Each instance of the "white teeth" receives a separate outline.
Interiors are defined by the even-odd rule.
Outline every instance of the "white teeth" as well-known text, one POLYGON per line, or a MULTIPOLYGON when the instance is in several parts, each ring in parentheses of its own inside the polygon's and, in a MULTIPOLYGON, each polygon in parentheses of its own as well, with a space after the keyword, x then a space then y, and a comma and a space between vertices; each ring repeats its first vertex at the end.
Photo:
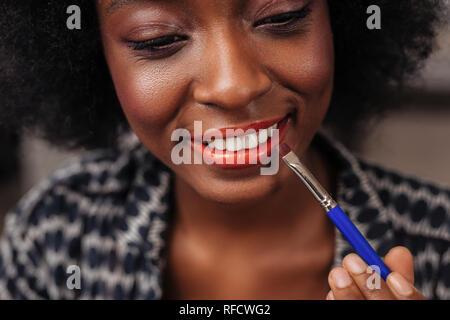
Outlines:
POLYGON ((277 129, 278 123, 277 123, 272 126, 268 128, 268 137, 272 137, 273 133, 273 130, 276 129, 277 129))
POLYGON ((249 149, 256 148, 258 144, 258 137, 256 133, 253 133, 245 136, 245 141, 244 145, 246 149, 249 149))
POLYGON ((226 145, 226 150, 231 152, 238 151, 244 149, 244 138, 238 137, 230 137, 232 138, 227 138, 226 140, 225 147, 226 145))
POLYGON ((268 130, 266 129, 261 129, 263 130, 259 130, 258 141, 259 139, 259 144, 261 144, 265 143, 268 139, 268 130))
POLYGON ((222 139, 217 139, 214 141, 214 145, 215 149, 217 149, 221 151, 223 151, 225 148, 225 141, 222 139))
POLYGON ((235 150, 238 151, 239 151, 245 148, 245 136, 240 136, 242 137, 236 137, 235 140, 235 150))
POLYGON ((227 151, 232 151, 230 152, 236 151, 235 148, 235 138, 227 138, 226 141, 226 147, 227 151))
POLYGON ((215 141, 213 141, 209 143, 208 146, 210 149, 215 149, 215 141))
POLYGON ((224 139, 216 139, 213 141, 208 143, 208 147, 213 150, 216 149, 221 151, 226 150, 232 152, 239 151, 245 149, 251 149, 255 148, 260 144, 266 143, 268 139, 272 137, 273 133, 273 130, 279 128, 277 123, 266 129, 260 129, 259 132, 237 137, 232 137, 224 139))

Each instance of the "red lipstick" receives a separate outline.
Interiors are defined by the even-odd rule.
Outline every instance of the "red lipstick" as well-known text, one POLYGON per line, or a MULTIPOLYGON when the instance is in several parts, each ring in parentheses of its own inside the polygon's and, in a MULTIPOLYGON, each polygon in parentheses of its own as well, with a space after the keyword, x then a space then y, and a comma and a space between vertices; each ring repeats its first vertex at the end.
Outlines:
POLYGON ((279 122, 285 118, 285 115, 284 117, 280 117, 268 120, 264 120, 255 122, 246 126, 240 127, 232 127, 222 128, 216 129, 221 132, 224 138, 234 137, 244 135, 246 130, 253 129, 256 131, 267 128, 279 122), (232 133, 237 130, 240 130, 235 133, 232 133), (243 132, 240 131, 242 130, 243 132))
POLYGON ((279 135, 279 139, 272 139, 270 136, 265 143, 258 143, 256 147, 248 149, 247 148, 236 151, 229 151, 225 148, 224 150, 211 149, 207 144, 202 143, 200 139, 192 139, 191 144, 194 150, 202 155, 204 160, 208 163, 212 163, 216 166, 223 168, 243 168, 262 164, 261 161, 262 157, 270 157, 273 148, 281 143, 286 133, 288 125, 291 122, 289 116, 284 116, 261 121, 258 121, 243 127, 229 127, 217 129, 223 135, 223 139, 242 136, 246 130, 252 129, 256 131, 268 128, 278 123, 277 127, 279 135), (234 130, 235 130, 243 130, 233 134, 234 130))

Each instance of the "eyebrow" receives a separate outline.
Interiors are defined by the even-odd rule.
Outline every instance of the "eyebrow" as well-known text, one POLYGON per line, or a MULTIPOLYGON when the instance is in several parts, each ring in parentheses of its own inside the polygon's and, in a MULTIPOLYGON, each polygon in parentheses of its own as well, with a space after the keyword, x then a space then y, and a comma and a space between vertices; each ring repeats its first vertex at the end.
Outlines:
POLYGON ((106 11, 106 15, 111 15, 113 12, 122 7, 130 4, 142 2, 158 2, 169 1, 167 0, 112 0, 110 4, 107 8, 106 11))

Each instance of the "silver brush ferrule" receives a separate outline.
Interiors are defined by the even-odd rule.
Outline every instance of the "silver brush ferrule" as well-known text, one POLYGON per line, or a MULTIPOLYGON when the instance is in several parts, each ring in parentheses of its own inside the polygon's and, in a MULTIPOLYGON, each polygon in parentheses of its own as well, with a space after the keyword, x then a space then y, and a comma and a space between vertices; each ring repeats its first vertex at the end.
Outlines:
POLYGON ((309 170, 303 165, 295 154, 291 151, 282 158, 287 165, 297 174, 319 203, 325 210, 327 212, 334 208, 337 204, 334 200, 328 193, 321 185, 309 170))

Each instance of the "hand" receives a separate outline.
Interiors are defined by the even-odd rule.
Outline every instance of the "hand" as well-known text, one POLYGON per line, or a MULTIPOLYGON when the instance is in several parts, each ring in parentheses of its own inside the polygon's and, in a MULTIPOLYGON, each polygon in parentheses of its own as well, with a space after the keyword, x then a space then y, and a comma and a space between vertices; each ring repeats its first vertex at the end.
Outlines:
POLYGON ((414 286, 414 271, 413 256, 407 248, 399 246, 390 250, 384 260, 391 272, 385 281, 373 271, 367 272, 368 266, 358 255, 353 253, 346 256, 343 260, 343 266, 333 268, 329 274, 328 281, 331 289, 326 298, 328 300, 409 300, 425 300, 425 298, 414 286))

